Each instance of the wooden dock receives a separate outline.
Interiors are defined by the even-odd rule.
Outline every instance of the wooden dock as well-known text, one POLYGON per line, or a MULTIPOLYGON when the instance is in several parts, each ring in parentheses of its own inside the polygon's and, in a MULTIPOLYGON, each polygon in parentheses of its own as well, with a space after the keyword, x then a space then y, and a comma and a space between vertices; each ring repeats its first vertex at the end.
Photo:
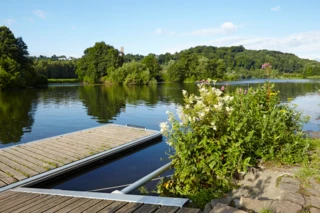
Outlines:
POLYGON ((15 191, 8 191, 0 193, 0 212, 5 213, 16 213, 20 212, 29 213, 36 213, 41 212, 50 213, 55 212, 60 213, 67 213, 65 212, 76 213, 82 212, 91 213, 102 212, 131 213, 198 213, 202 212, 198 209, 179 207, 150 204, 146 204, 137 202, 129 202, 117 201, 100 198, 91 198, 68 196, 55 195, 38 193, 31 193, 15 191))
POLYGON ((143 143, 145 143, 161 136, 160 132, 127 126, 110 124, 94 128, 31 142, 25 144, 2 149, 0 151, 0 192, 28 183, 51 178, 62 173, 85 165, 143 143))

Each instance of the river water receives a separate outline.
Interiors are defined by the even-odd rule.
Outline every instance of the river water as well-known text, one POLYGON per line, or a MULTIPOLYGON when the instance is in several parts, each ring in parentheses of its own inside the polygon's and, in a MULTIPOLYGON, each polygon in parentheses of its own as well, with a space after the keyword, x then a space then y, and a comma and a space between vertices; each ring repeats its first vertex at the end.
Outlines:
MULTIPOLYGON (((175 112, 177 106, 183 103, 182 88, 190 93, 198 93, 197 84, 159 84, 155 86, 143 86, 129 87, 119 86, 64 84, 54 84, 44 88, 0 92, 0 148, 3 148, 32 141, 110 123, 121 124, 130 124, 143 126, 149 129, 159 130, 159 123, 167 119, 166 110, 175 112)), ((128 152, 125 157, 120 157, 99 162, 95 166, 75 172, 53 182, 37 186, 50 188, 88 191, 131 183, 168 162, 167 152, 169 148, 166 144, 165 139, 157 141, 150 146, 128 152)), ((298 105, 297 109, 310 116, 310 121, 304 126, 305 130, 319 131, 320 101, 320 80, 272 80, 280 92, 282 102, 293 97, 293 103, 298 105)), ((251 80, 217 83, 215 86, 219 87, 228 83, 229 89, 254 87, 265 81, 264 80, 251 80)))

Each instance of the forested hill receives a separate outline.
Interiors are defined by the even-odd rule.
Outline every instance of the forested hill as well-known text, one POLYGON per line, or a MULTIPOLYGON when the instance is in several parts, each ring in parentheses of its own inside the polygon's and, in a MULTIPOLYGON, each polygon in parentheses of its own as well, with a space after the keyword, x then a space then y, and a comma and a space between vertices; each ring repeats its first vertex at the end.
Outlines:
POLYGON ((208 59, 212 59, 216 60, 223 59, 226 66, 232 69, 236 69, 243 68, 248 70, 253 69, 260 69, 262 64, 266 62, 272 64, 273 68, 281 72, 289 73, 296 72, 302 72, 304 67, 307 65, 320 65, 317 61, 305 59, 300 58, 293 54, 289 53, 283 53, 279 51, 263 50, 248 50, 241 46, 222 47, 206 46, 198 46, 173 54, 168 53, 159 55, 158 58, 160 64, 164 64, 171 60, 171 59, 175 60, 183 58, 187 55, 193 55, 205 57, 208 59))
POLYGON ((278 51, 264 50, 246 50, 243 46, 221 47, 219 48, 211 46, 198 46, 178 53, 178 58, 181 53, 187 53, 201 55, 206 57, 209 59, 223 59, 225 62, 227 67, 236 68, 244 68, 249 70, 253 68, 256 69, 260 69, 262 64, 266 62, 272 64, 273 68, 281 72, 297 72, 302 71, 303 67, 307 64, 320 64, 317 62, 306 59, 302 59, 293 54, 289 53, 283 53, 278 51))
POLYGON ((320 76, 320 62, 314 61, 315 60, 302 59, 293 54, 267 50, 247 50, 242 46, 221 47, 205 46, 198 46, 172 54, 168 53, 159 55, 156 57, 163 68, 162 72, 164 79, 170 81, 190 81, 199 80, 199 78, 209 78, 227 79, 229 80, 241 78, 260 77, 265 77, 265 73, 261 69, 261 65, 267 62, 272 65, 271 77, 288 76, 297 76, 301 77, 316 76, 320 76))

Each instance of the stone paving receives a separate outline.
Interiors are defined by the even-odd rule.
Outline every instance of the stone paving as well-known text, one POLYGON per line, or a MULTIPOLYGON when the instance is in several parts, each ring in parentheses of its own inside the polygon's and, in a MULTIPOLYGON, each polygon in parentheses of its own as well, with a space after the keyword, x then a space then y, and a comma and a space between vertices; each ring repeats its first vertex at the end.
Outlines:
POLYGON ((239 183, 241 187, 233 191, 226 197, 213 200, 205 206, 204 213, 243 213, 247 212, 254 213, 252 212, 277 213, 320 213, 320 183, 318 183, 312 179, 308 184, 304 184, 296 178, 293 177, 298 168, 291 168, 289 169, 269 169, 257 170, 246 175, 239 183))

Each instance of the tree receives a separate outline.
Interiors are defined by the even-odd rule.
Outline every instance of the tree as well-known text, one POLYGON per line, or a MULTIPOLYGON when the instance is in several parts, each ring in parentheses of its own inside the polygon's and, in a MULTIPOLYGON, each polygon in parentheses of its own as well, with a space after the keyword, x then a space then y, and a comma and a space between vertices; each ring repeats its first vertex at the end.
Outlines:
POLYGON ((123 62, 123 58, 120 54, 120 52, 113 47, 109 45, 105 44, 105 42, 98 42, 92 47, 88 48, 84 51, 84 55, 78 62, 76 72, 80 80, 91 83, 97 83, 100 79, 102 77, 107 75, 107 70, 110 68, 117 68, 122 66, 123 62))
POLYGON ((144 58, 141 63, 146 65, 146 66, 149 70, 151 77, 158 78, 160 69, 161 69, 157 59, 154 54, 149 54, 148 56, 144 57, 144 58))
POLYGON ((14 88, 21 87, 35 86, 39 84, 46 84, 46 80, 43 76, 37 75, 33 66, 33 62, 28 56, 27 46, 21 37, 16 38, 10 30, 10 29, 2 25, 0 28, 0 89, 14 88))

